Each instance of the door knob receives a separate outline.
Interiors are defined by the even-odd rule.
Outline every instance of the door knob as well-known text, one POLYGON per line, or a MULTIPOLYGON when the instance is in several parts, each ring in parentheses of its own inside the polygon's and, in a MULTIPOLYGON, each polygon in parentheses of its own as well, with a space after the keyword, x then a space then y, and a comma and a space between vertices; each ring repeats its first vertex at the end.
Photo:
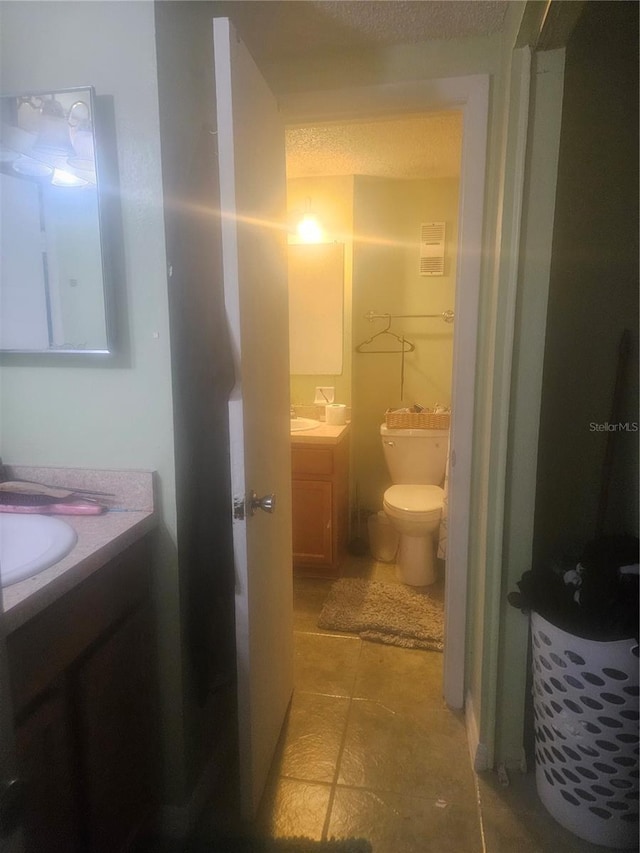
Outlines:
POLYGON ((268 513, 274 513, 276 506, 276 494, 269 494, 259 498, 255 492, 252 492, 250 497, 248 509, 251 516, 255 514, 256 510, 260 509, 268 513))

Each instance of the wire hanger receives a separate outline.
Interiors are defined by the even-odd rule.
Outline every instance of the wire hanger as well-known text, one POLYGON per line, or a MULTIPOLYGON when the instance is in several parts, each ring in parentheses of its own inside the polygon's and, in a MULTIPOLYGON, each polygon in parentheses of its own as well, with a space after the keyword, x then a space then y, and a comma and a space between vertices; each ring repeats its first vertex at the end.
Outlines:
POLYGON ((363 353, 387 353, 410 352, 415 350, 415 345, 407 339, 396 334, 390 331, 391 319, 391 315, 383 315, 387 317, 387 326, 368 339, 356 346, 356 351, 363 353), (395 349, 365 349, 371 342, 384 335, 389 336, 399 342, 400 347, 395 349))

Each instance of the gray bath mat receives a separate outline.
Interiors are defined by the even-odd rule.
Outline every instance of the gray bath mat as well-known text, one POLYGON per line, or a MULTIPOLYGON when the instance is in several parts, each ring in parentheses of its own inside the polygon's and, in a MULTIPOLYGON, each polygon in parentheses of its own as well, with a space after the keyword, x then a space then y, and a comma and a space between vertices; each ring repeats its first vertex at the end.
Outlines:
POLYGON ((317 622, 320 628, 358 634, 361 638, 403 647, 443 651, 443 605, 426 594, 415 591, 402 585, 355 579, 340 579, 334 583, 317 622))

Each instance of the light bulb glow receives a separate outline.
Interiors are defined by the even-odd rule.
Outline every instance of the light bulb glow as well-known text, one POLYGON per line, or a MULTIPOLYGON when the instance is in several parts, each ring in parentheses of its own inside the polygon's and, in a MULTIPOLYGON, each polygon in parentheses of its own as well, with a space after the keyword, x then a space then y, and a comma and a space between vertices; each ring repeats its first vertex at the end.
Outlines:
POLYGON ((301 240, 306 243, 319 243, 322 239, 322 230, 315 217, 306 214, 300 221, 297 226, 297 233, 301 240))
POLYGON ((55 167, 51 182, 54 186, 63 187, 79 187, 86 186, 89 182, 67 171, 55 167))

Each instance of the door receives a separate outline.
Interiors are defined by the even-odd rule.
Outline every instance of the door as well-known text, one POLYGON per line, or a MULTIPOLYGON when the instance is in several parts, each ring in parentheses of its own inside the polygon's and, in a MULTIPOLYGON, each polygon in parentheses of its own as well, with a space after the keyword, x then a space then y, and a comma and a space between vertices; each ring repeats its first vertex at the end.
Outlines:
POLYGON ((23 849, 19 809, 16 811, 16 794, 17 790, 15 744, 12 706, 9 681, 5 635, 5 624, 2 591, 0 586, 0 853, 22 853, 23 849))
POLYGON ((229 404, 231 485, 234 499, 234 552, 236 579, 236 640, 241 794, 244 817, 255 815, 293 687, 293 647, 288 337, 288 299, 286 253, 286 184, 284 132, 274 97, 227 19, 214 20, 214 61, 216 88, 224 292, 237 380, 229 404), (248 502, 253 491, 259 497, 275 494, 275 512, 249 511, 248 502))

